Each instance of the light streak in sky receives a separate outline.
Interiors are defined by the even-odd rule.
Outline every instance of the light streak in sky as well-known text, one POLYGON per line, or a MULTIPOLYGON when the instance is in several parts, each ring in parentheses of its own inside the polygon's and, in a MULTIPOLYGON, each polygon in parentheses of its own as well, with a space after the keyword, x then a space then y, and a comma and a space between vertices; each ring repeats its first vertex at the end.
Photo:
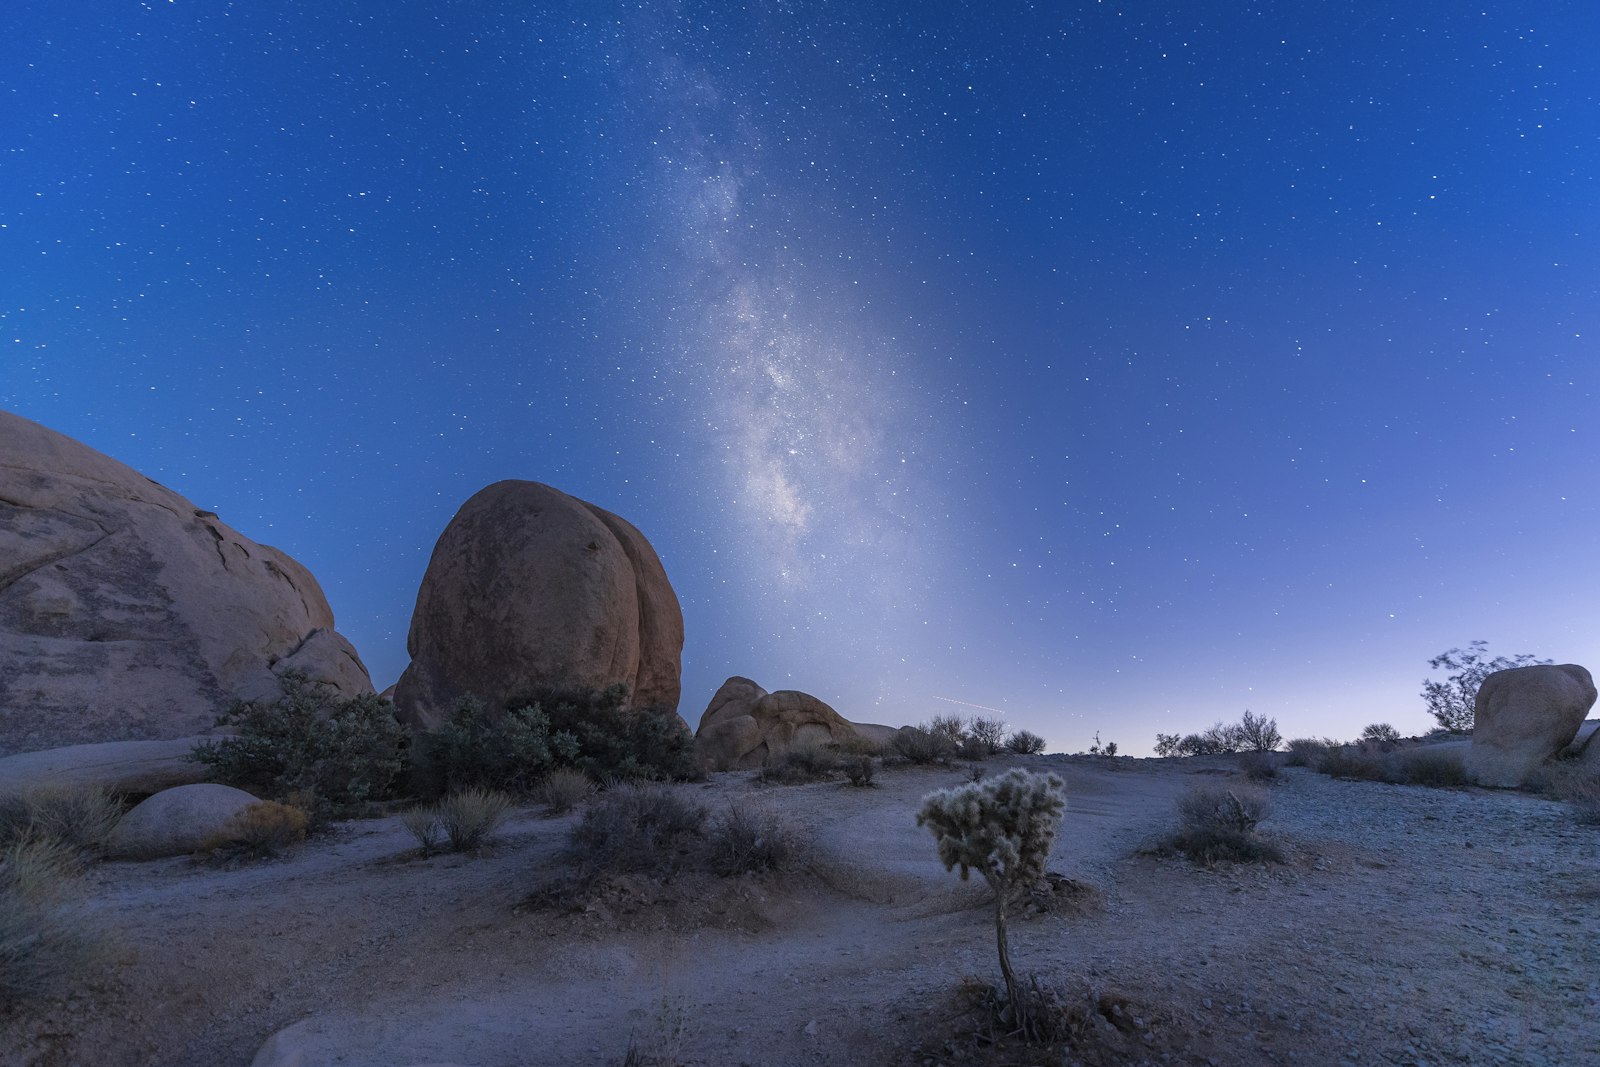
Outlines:
POLYGON ((932 699, 943 701, 981 710, 995 713, 1003 716, 1007 714, 1004 710, 970 702, 948 697, 933 695, 932 699))

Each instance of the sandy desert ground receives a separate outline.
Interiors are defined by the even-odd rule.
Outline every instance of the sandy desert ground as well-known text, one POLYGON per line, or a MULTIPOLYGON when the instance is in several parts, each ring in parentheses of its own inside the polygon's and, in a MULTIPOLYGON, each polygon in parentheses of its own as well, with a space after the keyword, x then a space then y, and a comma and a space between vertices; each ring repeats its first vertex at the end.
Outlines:
MULTIPOLYGON (((632 1046, 639 1062, 766 1065, 1044 1062, 1033 1051, 984 1047, 959 1015, 963 979, 997 977, 986 891, 944 871, 913 815, 925 792, 965 780, 962 770, 892 767, 868 790, 838 782, 764 787, 742 772, 679 786, 713 807, 735 802, 779 807, 814 836, 814 857, 805 873, 634 886, 573 915, 522 904, 555 869, 574 814, 552 819, 522 809, 484 854, 420 857, 397 818, 344 823, 283 859, 226 871, 182 860, 101 864, 90 871, 94 917, 120 936, 118 958, 71 998, 1 1018, 0 1063, 8 1065, 247 1065, 279 1030, 262 1064, 370 1067, 430 1063, 490 1066, 622 1063, 632 1046)), ((1083 1062, 1251 1064, 1580 1064, 1600 1062, 1600 828, 1579 824, 1561 804, 1524 795, 1339 781, 1296 768, 1271 790, 1273 812, 1262 828, 1288 851, 1285 865, 1204 868, 1139 850, 1173 823, 1174 798, 1195 783, 1235 774, 1231 759, 1149 760, 1012 756, 986 765, 1052 769, 1068 781, 1069 806, 1050 867, 1094 889, 1090 902, 1013 923, 1012 950, 1018 968, 1056 981, 1087 1005, 1118 1005, 1122 1031, 1091 1010, 1078 1054, 1083 1062)))

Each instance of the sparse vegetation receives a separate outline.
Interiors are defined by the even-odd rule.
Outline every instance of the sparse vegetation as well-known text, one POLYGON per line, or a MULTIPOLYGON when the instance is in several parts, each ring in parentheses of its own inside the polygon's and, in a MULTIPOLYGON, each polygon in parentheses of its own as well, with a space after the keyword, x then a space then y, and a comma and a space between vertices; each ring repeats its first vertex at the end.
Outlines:
POLYGON ((1164 843, 1163 850, 1181 852, 1194 862, 1209 866, 1218 862, 1282 862, 1281 850, 1257 833, 1257 826, 1267 815, 1269 807, 1265 794, 1255 789, 1214 785, 1194 788, 1178 800, 1179 830, 1164 843))
POLYGON ((65 784, 30 788, 17 793, 0 794, 0 849, 23 840, 39 840, 55 843, 82 853, 92 853, 97 851, 123 814, 123 805, 119 798, 101 787, 78 784, 65 784))
POLYGON ((1395 727, 1387 723, 1373 723, 1362 729, 1361 740, 1379 743, 1397 743, 1401 738, 1399 732, 1395 727))
POLYGON ((1012 754, 1027 755, 1042 754, 1046 746, 1046 740, 1041 736, 1026 730, 1018 730, 1009 736, 1005 742, 1006 750, 1012 754))
POLYGON ((999 1013, 1017 1029, 1027 1033, 1039 1025, 1029 1002, 1025 1000, 1010 961, 1006 924, 1008 906, 1013 895, 1044 877, 1047 860, 1065 804, 1061 778, 1016 769, 988 781, 936 792, 925 797, 917 818, 918 826, 927 826, 936 838, 939 855, 947 870, 958 868, 963 881, 976 869, 994 890, 994 917, 999 963, 1005 988, 1005 1003, 999 1006, 999 1013))
POLYGON ((1541 769, 1532 785, 1535 789, 1553 798, 1571 804, 1576 819, 1587 824, 1600 825, 1600 767, 1580 759, 1567 759, 1550 762, 1541 769))
POLYGON ((72 846, 35 836, 12 841, 0 849, 0 1008, 54 992, 79 980, 85 970, 106 953, 102 933, 82 910, 77 875, 78 853, 72 846))
POLYGON ((1483 681, 1489 675, 1501 670, 1522 666, 1552 663, 1526 653, 1509 657, 1499 656, 1489 659, 1486 640, 1473 640, 1464 648, 1453 648, 1428 661, 1431 669, 1452 671, 1442 680, 1424 679, 1421 694, 1430 713, 1442 729, 1457 733, 1470 733, 1474 727, 1476 695, 1483 681))
POLYGON ((963 739, 967 736, 966 720, 959 715, 946 714, 934 716, 920 728, 934 736, 943 738, 949 742, 952 747, 958 748, 963 739))
POLYGON ((304 809, 273 801, 263 801, 248 806, 238 813, 222 828, 203 841, 198 851, 216 861, 229 862, 272 858, 305 839, 311 815, 304 809))
POLYGON ((402 825, 418 843, 424 857, 431 856, 437 849, 443 837, 443 831, 439 818, 437 809, 432 803, 414 807, 402 813, 400 817, 402 825))
POLYGON ((675 711, 652 708, 626 708, 627 686, 618 684, 601 691, 549 688, 538 690, 512 703, 516 706, 537 706, 548 716, 552 733, 566 733, 577 740, 577 753, 570 763, 594 779, 699 780, 704 775, 695 756, 693 734, 675 711))
POLYGON ((668 786, 655 783, 625 782, 606 790, 595 802, 587 807, 569 839, 569 854, 579 868, 580 878, 639 871, 660 875, 669 874, 684 864, 691 843, 703 836, 708 810, 668 786))
POLYGON ((1241 747, 1256 752, 1273 752, 1282 744, 1282 738, 1274 718, 1255 714, 1247 709, 1243 714, 1239 723, 1233 729, 1241 747))
POLYGON ((1006 734, 1005 722, 998 718, 974 717, 966 723, 966 738, 982 749, 986 757, 1000 753, 1004 747, 1006 734))
POLYGON ((1276 750, 1283 741, 1275 719, 1255 714, 1246 709, 1239 723, 1228 724, 1218 721, 1202 732, 1184 735, 1156 733, 1155 754, 1163 757, 1184 756, 1226 755, 1246 750, 1267 752, 1276 750))
POLYGON ((796 744, 788 747, 779 756, 769 759, 758 774, 759 780, 765 783, 788 784, 800 784, 825 780, 840 766, 840 760, 836 753, 823 745, 815 744, 796 744))
POLYGON ((1437 787, 1456 787, 1468 784, 1462 761, 1457 753, 1430 751, 1426 748, 1403 749, 1391 752, 1380 751, 1375 745, 1360 744, 1356 745, 1333 745, 1313 760, 1314 769, 1331 777, 1437 787))
POLYGON ((1094 735, 1094 739, 1088 751, 1089 755, 1096 755, 1108 757, 1115 757, 1119 746, 1114 742, 1101 743, 1098 731, 1094 735))
POLYGON ((1331 739, 1298 738, 1290 740, 1287 745, 1288 751, 1286 766, 1297 767, 1313 767, 1331 748, 1336 747, 1338 743, 1331 739))
POLYGON ((1258 782, 1274 781, 1281 777, 1278 755, 1271 752, 1251 751, 1240 754, 1237 763, 1247 779, 1258 782))
POLYGON ((236 728, 238 735, 197 744, 192 757, 212 767, 220 780, 274 800, 307 789, 317 797, 319 816, 353 812, 367 803, 390 798, 405 766, 406 728, 395 718, 392 705, 372 694, 341 701, 330 686, 312 684, 303 673, 285 670, 279 677, 282 694, 273 702, 238 701, 218 722, 236 728))
POLYGON ((553 815, 563 814, 570 811, 595 792, 595 784, 586 774, 573 768, 557 768, 549 773, 536 789, 537 798, 545 805, 547 813, 553 815))

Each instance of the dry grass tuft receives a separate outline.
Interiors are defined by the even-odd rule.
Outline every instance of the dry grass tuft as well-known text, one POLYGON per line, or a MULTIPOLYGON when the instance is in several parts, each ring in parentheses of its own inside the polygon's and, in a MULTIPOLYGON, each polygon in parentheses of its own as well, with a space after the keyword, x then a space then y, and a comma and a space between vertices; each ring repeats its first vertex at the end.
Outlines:
POLYGON ((547 813, 551 815, 565 814, 596 792, 596 784, 583 772, 572 768, 558 768, 545 777, 536 789, 536 796, 545 805, 547 813))
POLYGON ((711 871, 722 877, 731 877, 748 873, 789 870, 802 865, 809 844, 803 834, 781 816, 771 811, 731 805, 727 814, 712 826, 705 839, 706 858, 711 871))
POLYGON ((125 811, 121 799, 102 787, 90 785, 61 785, 37 787, 0 796, 0 848, 25 840, 39 840, 59 844, 82 853, 96 853, 125 811))
POLYGON ((0 1007, 51 993, 78 980, 84 971, 104 957, 107 947, 102 934, 81 912, 81 896, 76 880, 78 852, 68 844, 37 838, 15 840, 0 851, 0 1007))
POLYGON ((272 858, 304 840, 310 823, 310 813, 304 809, 271 801, 262 801, 248 806, 238 813, 222 829, 204 839, 197 853, 220 861, 254 860, 272 858))
POLYGON ((451 794, 436 805, 435 812, 444 836, 451 850, 457 852, 464 852, 478 849, 493 837, 513 805, 512 797, 505 793, 493 790, 474 788, 451 794))

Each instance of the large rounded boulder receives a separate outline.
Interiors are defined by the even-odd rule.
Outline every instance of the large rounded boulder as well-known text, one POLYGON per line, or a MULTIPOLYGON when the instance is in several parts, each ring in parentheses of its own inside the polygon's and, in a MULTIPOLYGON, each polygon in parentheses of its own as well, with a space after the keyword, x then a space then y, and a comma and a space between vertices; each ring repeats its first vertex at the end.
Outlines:
POLYGON ((770 760, 780 759, 792 747, 841 742, 863 736, 857 728, 826 703, 807 693, 790 690, 769 693, 748 678, 730 677, 713 696, 696 733, 696 752, 704 768, 712 771, 752 769, 764 766, 770 760))
POLYGON ((484 488, 463 505, 438 540, 419 591, 408 638, 411 662, 397 684, 393 698, 401 716, 418 726, 434 727, 461 697, 471 695, 494 707, 540 689, 601 690, 619 683, 627 686, 630 706, 677 713, 684 625, 678 601, 655 550, 632 524, 596 506, 539 483, 507 479, 484 488))
POLYGON ((205 783, 180 786, 159 792, 143 801, 124 814, 108 837, 105 845, 108 855, 120 858, 146 860, 191 853, 201 848, 207 840, 224 829, 235 818, 258 801, 252 794, 226 785, 205 783))
POLYGON ((1474 729, 1465 765, 1469 778, 1480 785, 1511 788, 1523 785, 1535 768, 1570 745, 1596 699, 1596 687, 1588 670, 1576 664, 1523 666, 1496 672, 1485 677, 1476 697, 1474 729))
POLYGON ((372 692, 368 673, 348 641, 334 631, 334 617, 313 575, 286 554, 255 542, 189 501, 106 455, 17 415, 0 411, 0 755, 97 742, 179 739, 205 732, 235 699, 270 699, 280 690, 275 672, 294 667, 348 697, 372 692))

